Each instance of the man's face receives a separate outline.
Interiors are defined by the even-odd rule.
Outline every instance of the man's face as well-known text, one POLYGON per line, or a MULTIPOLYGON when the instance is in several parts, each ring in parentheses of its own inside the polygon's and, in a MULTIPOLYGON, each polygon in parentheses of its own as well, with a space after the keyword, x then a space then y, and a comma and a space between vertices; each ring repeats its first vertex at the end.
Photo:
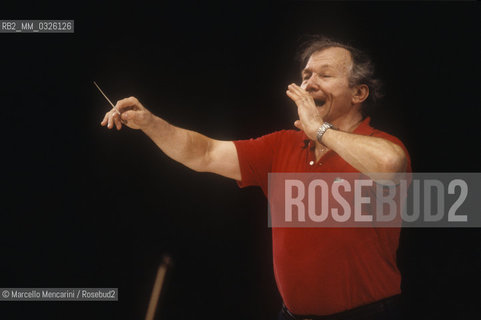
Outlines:
POLYGON ((352 111, 354 90, 349 85, 350 70, 352 63, 350 53, 346 49, 337 47, 332 47, 320 51, 314 52, 309 59, 302 73, 302 81, 301 88, 305 89, 313 98, 322 117, 326 121, 332 122, 352 111))

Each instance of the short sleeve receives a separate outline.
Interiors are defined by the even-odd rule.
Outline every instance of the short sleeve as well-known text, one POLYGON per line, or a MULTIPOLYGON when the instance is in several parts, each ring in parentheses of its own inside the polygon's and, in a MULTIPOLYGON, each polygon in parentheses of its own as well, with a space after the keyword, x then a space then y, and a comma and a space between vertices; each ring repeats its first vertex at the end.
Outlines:
POLYGON ((263 190, 267 190, 267 185, 268 173, 272 171, 272 165, 280 138, 280 132, 275 132, 255 139, 241 140, 234 141, 237 151, 241 174, 241 181, 237 181, 240 187, 255 186, 260 186, 263 190))
POLYGON ((377 137, 385 139, 398 145, 403 149, 406 155, 407 159, 407 166, 405 172, 409 172, 408 173, 412 172, 410 155, 407 149, 403 143, 396 137, 384 132, 375 129, 371 135, 377 137))

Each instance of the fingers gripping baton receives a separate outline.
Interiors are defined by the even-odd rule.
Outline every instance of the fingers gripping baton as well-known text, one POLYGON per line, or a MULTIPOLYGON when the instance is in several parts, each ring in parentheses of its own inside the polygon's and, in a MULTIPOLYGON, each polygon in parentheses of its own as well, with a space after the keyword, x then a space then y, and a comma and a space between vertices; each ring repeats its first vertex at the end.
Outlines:
MULTIPOLYGON (((121 113, 101 89, 95 81, 93 81, 93 83, 104 97, 109 103, 119 116, 121 115, 121 113)), ((124 120, 120 117, 120 121, 125 124, 127 122, 124 120)))

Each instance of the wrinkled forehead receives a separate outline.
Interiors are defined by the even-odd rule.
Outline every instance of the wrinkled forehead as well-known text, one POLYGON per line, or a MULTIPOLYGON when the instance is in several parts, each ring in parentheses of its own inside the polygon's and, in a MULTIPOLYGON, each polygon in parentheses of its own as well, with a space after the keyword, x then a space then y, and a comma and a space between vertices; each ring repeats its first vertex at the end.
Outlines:
POLYGON ((339 47, 331 47, 317 51, 316 51, 310 56, 304 69, 310 69, 322 67, 328 67, 333 68, 341 72, 350 72, 352 68, 352 60, 350 52, 346 49, 339 47))

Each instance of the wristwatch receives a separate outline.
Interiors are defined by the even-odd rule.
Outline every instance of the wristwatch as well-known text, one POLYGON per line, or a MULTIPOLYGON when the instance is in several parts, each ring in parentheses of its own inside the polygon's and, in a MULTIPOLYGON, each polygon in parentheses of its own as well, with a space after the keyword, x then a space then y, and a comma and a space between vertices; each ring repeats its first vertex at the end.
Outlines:
POLYGON ((331 124, 327 122, 323 122, 323 124, 319 127, 317 131, 316 138, 319 143, 323 143, 321 141, 323 136, 328 129, 334 128, 335 127, 331 124))

